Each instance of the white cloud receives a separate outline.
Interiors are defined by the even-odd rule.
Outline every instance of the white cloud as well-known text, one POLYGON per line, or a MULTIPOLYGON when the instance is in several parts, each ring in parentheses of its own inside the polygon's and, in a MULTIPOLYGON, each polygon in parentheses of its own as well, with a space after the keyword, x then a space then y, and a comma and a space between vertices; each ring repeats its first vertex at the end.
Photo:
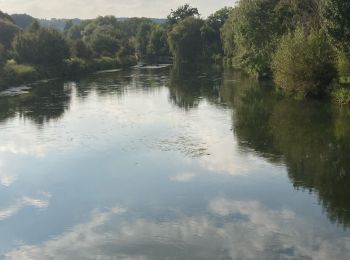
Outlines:
POLYGON ((119 216, 126 210, 118 208, 105 212, 93 214, 90 221, 76 226, 59 236, 37 245, 30 245, 20 246, 5 254, 6 259, 26 260, 33 259, 37 260, 54 258, 59 259, 161 259, 171 258, 214 259, 220 258, 227 259, 329 259, 340 259, 350 253, 350 238, 345 236, 333 236, 321 225, 312 225, 299 218, 293 211, 285 209, 270 209, 255 201, 236 201, 223 198, 219 198, 210 202, 208 206, 209 211, 206 216, 198 216, 186 217, 160 222, 156 222, 144 219, 131 220, 128 216, 119 216))
POLYGON ((181 173, 177 175, 170 178, 171 181, 180 182, 188 182, 192 180, 192 179, 196 177, 196 174, 192 173, 181 173))
MULTIPOLYGON (((3 220, 11 217, 21 210, 22 208, 30 206, 37 208, 47 208, 49 204, 48 198, 42 199, 37 199, 30 197, 24 196, 16 201, 15 204, 10 206, 11 207, 4 208, 0 208, 0 220, 3 220)), ((45 196, 48 197, 48 195, 45 196)))
POLYGON ((10 174, 5 172, 3 164, 1 160, 0 161, 0 185, 7 187, 11 186, 12 183, 16 180, 16 176, 10 174))

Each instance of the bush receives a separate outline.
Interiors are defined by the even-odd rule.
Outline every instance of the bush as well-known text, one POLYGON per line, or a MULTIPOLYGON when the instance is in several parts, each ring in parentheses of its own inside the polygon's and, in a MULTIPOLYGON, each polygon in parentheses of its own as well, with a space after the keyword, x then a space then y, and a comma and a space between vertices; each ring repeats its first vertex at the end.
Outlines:
POLYGON ((91 66, 93 71, 101 70, 114 69, 118 66, 118 62, 117 59, 109 57, 102 57, 94 59, 91 66))
POLYGON ((65 75, 80 75, 88 71, 88 66, 85 60, 78 58, 72 58, 65 60, 65 75))
POLYGON ((333 99, 337 104, 342 105, 350 105, 350 90, 349 88, 345 88, 341 87, 336 89, 332 92, 333 99))
POLYGON ((334 62, 334 55, 333 51, 322 34, 313 30, 307 35, 303 29, 299 28, 294 33, 290 33, 282 37, 280 41, 276 52, 273 57, 273 72, 276 85, 282 89, 286 93, 294 95, 298 97, 315 96, 319 96, 325 93, 329 84, 336 75, 336 71, 334 62))
POLYGON ((13 60, 9 60, 6 64, 3 69, 2 83, 0 83, 4 86, 5 85, 15 85, 24 83, 28 82, 32 82, 38 79, 38 74, 35 68, 29 65, 19 64, 18 64, 13 60))

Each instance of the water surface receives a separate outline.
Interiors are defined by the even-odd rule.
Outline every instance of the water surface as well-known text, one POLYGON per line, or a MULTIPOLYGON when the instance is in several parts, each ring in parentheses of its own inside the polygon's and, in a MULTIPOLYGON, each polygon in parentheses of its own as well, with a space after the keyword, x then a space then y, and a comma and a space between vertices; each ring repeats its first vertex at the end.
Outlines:
POLYGON ((291 101, 275 95, 269 82, 260 83, 237 72, 216 70, 162 67, 148 67, 100 73, 72 82, 50 81, 25 90, 1 94, 0 101, 0 257, 6 259, 346 259, 350 254, 350 159, 350 110, 338 109, 324 103, 291 101))

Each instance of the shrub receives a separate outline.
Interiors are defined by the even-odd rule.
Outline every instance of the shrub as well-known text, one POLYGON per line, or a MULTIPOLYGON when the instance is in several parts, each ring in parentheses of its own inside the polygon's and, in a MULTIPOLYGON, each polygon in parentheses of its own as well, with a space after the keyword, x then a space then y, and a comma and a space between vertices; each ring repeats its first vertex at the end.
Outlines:
POLYGON ((340 88, 336 88, 332 93, 333 99, 337 104, 342 105, 350 105, 350 90, 349 88, 345 88, 341 87, 340 88))
POLYGON ((115 58, 107 57, 101 57, 93 60, 92 66, 92 70, 100 70, 113 69, 117 67, 118 65, 118 63, 116 59, 115 58))
POLYGON ((332 80, 336 75, 336 71, 334 61, 334 55, 333 51, 322 34, 313 30, 307 35, 303 29, 297 28, 294 33, 290 33, 282 37, 279 43, 276 53, 274 54, 272 63, 274 78, 276 85, 282 89, 286 93, 294 95, 298 97, 317 96, 324 94, 332 80))
POLYGON ((71 58, 66 60, 65 61, 65 75, 79 75, 88 71, 88 67, 86 62, 82 59, 78 58, 71 58))
POLYGON ((3 80, 2 84, 10 85, 26 83, 27 82, 32 82, 38 79, 38 74, 35 68, 29 65, 22 64, 18 64, 13 60, 9 60, 6 64, 3 69, 3 80))

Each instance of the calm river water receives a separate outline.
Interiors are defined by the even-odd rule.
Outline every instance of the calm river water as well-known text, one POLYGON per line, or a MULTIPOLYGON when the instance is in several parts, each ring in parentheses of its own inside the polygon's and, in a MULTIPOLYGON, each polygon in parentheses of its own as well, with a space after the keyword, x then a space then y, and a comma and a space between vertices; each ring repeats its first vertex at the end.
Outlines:
POLYGON ((279 97, 268 83, 260 83, 237 72, 173 67, 146 67, 146 68, 100 73, 72 82, 50 81, 33 87, 2 92, 0 99, 0 259, 7 259, 255 259, 348 259, 350 253, 350 109, 337 109, 325 103, 292 101, 279 97))

